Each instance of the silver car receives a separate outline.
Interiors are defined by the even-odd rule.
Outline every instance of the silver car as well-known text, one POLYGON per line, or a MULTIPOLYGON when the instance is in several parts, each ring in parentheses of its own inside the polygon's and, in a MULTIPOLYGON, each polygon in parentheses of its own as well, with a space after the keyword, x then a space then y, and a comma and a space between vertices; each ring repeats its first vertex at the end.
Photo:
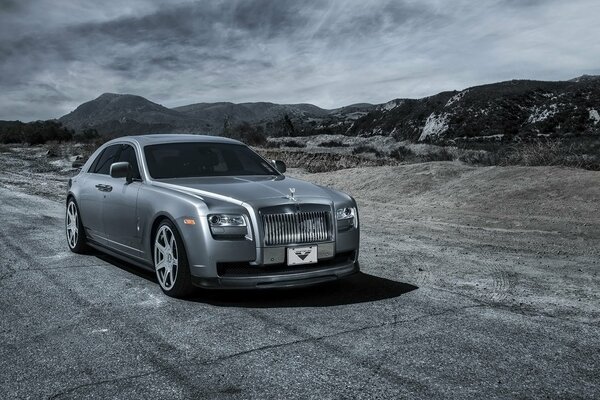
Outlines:
POLYGON ((181 297, 188 295, 194 287, 213 288, 263 288, 304 286, 338 279, 358 271, 359 225, 357 205, 352 197, 341 192, 285 176, 285 164, 280 161, 267 161, 241 142, 219 137, 192 135, 146 135, 117 138, 101 146, 82 167, 79 173, 69 180, 66 202, 66 233, 68 245, 73 252, 82 253, 91 247, 144 268, 153 270, 162 289, 168 296, 181 297))

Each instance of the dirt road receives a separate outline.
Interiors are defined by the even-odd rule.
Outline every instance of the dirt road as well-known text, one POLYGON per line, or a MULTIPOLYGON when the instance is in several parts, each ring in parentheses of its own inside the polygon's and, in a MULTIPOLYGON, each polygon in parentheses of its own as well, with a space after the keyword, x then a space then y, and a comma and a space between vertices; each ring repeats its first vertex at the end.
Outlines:
POLYGON ((79 256, 68 252, 63 233, 63 204, 48 189, 31 196, 32 184, 19 184, 15 173, 0 172, 0 311, 0 397, 5 398, 402 398, 591 398, 600 396, 600 277, 600 173, 559 168, 473 168, 454 163, 432 163, 393 167, 375 167, 309 175, 293 170, 291 174, 346 190, 356 197, 361 208, 362 243, 361 264, 363 273, 338 284, 299 290, 254 292, 201 292, 188 302, 164 297, 153 277, 119 261, 101 255, 79 256))

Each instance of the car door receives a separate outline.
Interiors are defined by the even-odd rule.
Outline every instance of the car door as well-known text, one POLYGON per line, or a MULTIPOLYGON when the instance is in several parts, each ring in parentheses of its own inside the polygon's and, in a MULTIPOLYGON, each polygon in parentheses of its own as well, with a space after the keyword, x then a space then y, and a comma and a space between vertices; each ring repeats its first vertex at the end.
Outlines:
POLYGON ((124 178, 109 178, 108 184, 113 188, 110 192, 105 193, 103 208, 104 235, 108 246, 122 253, 135 257, 141 257, 143 253, 141 243, 137 205, 139 191, 142 184, 137 155, 134 147, 129 144, 122 144, 113 162, 129 162, 133 172, 133 180, 129 182, 124 178))
POLYGON ((87 236, 94 241, 105 246, 104 233, 104 225, 102 212, 104 200, 109 189, 110 183, 109 169, 121 147, 120 145, 112 145, 107 147, 99 154, 90 167, 82 184, 81 192, 78 201, 81 217, 87 236))

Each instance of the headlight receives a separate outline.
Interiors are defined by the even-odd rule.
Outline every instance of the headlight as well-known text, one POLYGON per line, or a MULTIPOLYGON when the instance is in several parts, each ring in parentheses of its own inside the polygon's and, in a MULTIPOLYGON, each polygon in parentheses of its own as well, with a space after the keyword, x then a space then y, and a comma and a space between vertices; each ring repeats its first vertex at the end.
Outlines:
POLYGON ((246 226, 246 222, 245 218, 241 215, 221 214, 214 214, 208 216, 208 220, 211 227, 232 227, 246 226))
POLYGON ((244 215, 221 214, 212 214, 207 217, 212 235, 216 239, 241 239, 245 238, 248 240, 252 240, 252 236, 248 229, 247 219, 244 215))
POLYGON ((351 229, 349 228, 357 227, 358 223, 357 217, 356 208, 352 207, 345 207, 336 210, 336 217, 337 221, 338 231, 345 231, 351 229))
POLYGON ((336 217, 338 221, 341 220, 353 219, 355 217, 356 211, 355 213, 355 208, 351 207, 344 207, 346 208, 337 209, 336 212, 336 217))

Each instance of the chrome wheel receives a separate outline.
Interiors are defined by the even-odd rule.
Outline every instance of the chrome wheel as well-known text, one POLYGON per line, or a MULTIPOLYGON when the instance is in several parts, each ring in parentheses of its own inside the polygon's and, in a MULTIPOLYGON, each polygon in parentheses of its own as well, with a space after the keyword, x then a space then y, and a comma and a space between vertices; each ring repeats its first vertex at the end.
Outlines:
POLYGON ((66 231, 68 242, 69 248, 74 249, 77 245, 79 237, 79 224, 77 208, 74 202, 70 201, 67 207, 66 224, 66 231))
POLYGON ((179 255, 177 244, 173 231, 167 225, 163 225, 159 229, 156 235, 154 246, 154 263, 157 276, 159 283, 164 290, 171 290, 176 281, 178 269, 179 255))

